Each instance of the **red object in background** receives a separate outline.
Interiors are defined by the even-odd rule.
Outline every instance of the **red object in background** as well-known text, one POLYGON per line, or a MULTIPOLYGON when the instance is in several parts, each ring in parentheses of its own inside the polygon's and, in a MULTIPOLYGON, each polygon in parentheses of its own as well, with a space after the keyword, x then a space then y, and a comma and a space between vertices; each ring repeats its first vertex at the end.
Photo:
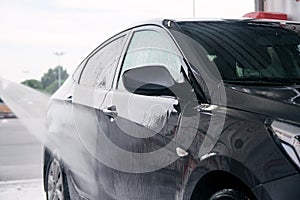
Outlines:
POLYGON ((272 19, 285 20, 289 19, 287 18, 287 14, 283 13, 271 12, 264 12, 261 11, 257 12, 251 12, 244 15, 243 17, 253 18, 260 19, 272 19))

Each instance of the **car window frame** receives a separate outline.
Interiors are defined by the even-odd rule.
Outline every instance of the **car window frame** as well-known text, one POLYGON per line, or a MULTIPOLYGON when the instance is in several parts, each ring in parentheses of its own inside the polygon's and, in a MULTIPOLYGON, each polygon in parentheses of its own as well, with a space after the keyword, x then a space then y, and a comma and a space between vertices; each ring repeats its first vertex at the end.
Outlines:
POLYGON ((126 40, 125 48, 123 48, 122 56, 119 62, 115 75, 112 89, 115 90, 119 91, 123 91, 126 92, 123 90, 119 90, 118 88, 118 84, 121 77, 121 75, 123 64, 125 60, 125 57, 131 42, 133 38, 135 32, 143 31, 147 31, 147 30, 151 31, 155 31, 160 33, 162 34, 169 39, 172 44, 172 45, 174 48, 175 53, 181 57, 184 70, 187 74, 187 70, 184 61, 186 59, 183 53, 177 43, 173 37, 171 33, 170 33, 162 26, 161 26, 154 24, 145 24, 147 25, 143 25, 136 27, 133 28, 128 35, 127 42, 126 40))
POLYGON ((77 66, 72 75, 72 78, 74 82, 79 83, 80 77, 81 79, 81 74, 83 70, 84 69, 87 62, 87 56, 85 59, 81 61, 81 63, 77 66))

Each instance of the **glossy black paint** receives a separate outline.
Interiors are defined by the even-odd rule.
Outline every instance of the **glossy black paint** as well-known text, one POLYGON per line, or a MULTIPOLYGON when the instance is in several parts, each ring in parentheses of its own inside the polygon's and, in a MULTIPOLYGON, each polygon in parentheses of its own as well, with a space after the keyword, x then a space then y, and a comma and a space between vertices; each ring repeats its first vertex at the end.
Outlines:
POLYGON ((165 67, 161 66, 145 66, 143 67, 136 68, 134 69, 130 69, 124 72, 122 76, 123 81, 125 89, 132 93, 144 95, 153 95, 157 96, 158 94, 163 95, 170 95, 173 93, 168 89, 172 87, 176 84, 173 78, 169 72, 165 67))
MULTIPOLYGON (((208 94, 208 86, 212 95, 218 94, 222 85, 217 80, 209 86, 202 84, 201 77, 193 70, 193 65, 202 61, 192 52, 198 49, 190 45, 176 32, 176 26, 171 22, 164 21, 157 23, 146 23, 148 30, 150 25, 168 33, 173 38, 183 54, 183 59, 189 62, 181 67, 185 75, 185 82, 189 82, 192 86, 184 86, 184 95, 176 96, 160 96, 135 94, 118 90, 116 86, 119 69, 122 63, 120 62, 116 71, 113 87, 108 89, 91 88, 78 84, 78 81, 70 77, 51 99, 47 118, 49 130, 48 142, 45 152, 45 171, 47 167, 49 158, 54 154, 62 158, 66 170, 71 196, 91 199, 198 199, 201 195, 204 199, 220 189, 232 188, 242 192, 252 199, 294 200, 299 199, 299 189, 300 184, 299 169, 293 165, 274 140, 266 122, 273 119, 282 119, 300 124, 300 112, 298 94, 298 86, 273 86, 265 87, 224 85, 227 102, 222 101, 211 103, 211 98, 208 94), (104 137, 120 148, 129 152, 144 153, 156 151, 170 144, 167 149, 170 155, 176 155, 176 147, 187 150, 188 155, 177 159, 163 168, 143 173, 134 173, 126 171, 127 166, 120 166, 123 170, 117 170, 99 161, 101 156, 118 161, 123 159, 122 155, 117 155, 107 148, 104 137), (209 127, 216 131, 225 118, 223 130, 214 137, 208 134, 209 127), (157 113, 146 112, 154 105, 162 106, 157 113), (173 139, 181 135, 185 135, 174 142, 173 139), (138 134, 146 137, 134 137, 138 134), (193 137, 191 144, 187 141, 193 137)), ((165 158, 159 155, 151 160, 146 165, 157 165, 165 158)), ((132 29, 143 29, 143 25, 132 29)), ((129 28, 128 38, 132 34, 129 28)), ((132 168, 139 167, 132 163, 132 168)), ((124 43, 126 47, 130 40, 124 43)), ((122 52, 121 57, 126 53, 122 52)))

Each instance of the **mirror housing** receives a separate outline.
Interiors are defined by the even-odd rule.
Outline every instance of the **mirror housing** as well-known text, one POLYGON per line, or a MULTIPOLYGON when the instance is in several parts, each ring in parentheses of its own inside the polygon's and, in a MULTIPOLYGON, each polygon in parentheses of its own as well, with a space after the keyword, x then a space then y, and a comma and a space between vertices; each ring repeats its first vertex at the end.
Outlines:
POLYGON ((158 66, 146 66, 135 68, 129 69, 124 72, 122 76, 124 86, 129 92, 137 94, 146 95, 156 96, 159 95, 169 95, 174 96, 174 95, 170 89, 170 88, 174 86, 176 82, 175 81, 168 70, 167 71, 166 67, 157 65, 158 66))

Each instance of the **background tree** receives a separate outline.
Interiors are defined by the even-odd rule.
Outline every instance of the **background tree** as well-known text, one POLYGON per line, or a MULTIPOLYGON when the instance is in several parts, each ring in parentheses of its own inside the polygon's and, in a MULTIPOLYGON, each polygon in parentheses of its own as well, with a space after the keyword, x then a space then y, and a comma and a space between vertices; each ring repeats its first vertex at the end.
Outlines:
POLYGON ((45 88, 44 87, 44 91, 50 94, 53 94, 58 88, 58 80, 56 80, 53 82, 45 88))
POLYGON ((43 90, 43 86, 41 82, 41 81, 34 79, 28 79, 30 80, 26 80, 21 83, 30 87, 41 91, 43 90))
POLYGON ((58 72, 60 68, 61 76, 61 83, 65 83, 64 82, 68 77, 69 76, 66 70, 64 70, 62 66, 56 66, 58 67, 48 69, 47 73, 44 73, 43 78, 42 76, 41 81, 33 79, 26 80, 21 83, 32 88, 40 90, 47 93, 52 94, 58 89, 58 72))
POLYGON ((44 89, 48 87, 50 85, 55 81, 58 80, 58 75, 59 67, 61 72, 61 77, 62 83, 67 79, 69 75, 68 75, 67 71, 62 68, 62 66, 58 66, 54 68, 55 69, 50 68, 47 73, 45 73, 41 79, 41 83, 42 83, 44 89))

